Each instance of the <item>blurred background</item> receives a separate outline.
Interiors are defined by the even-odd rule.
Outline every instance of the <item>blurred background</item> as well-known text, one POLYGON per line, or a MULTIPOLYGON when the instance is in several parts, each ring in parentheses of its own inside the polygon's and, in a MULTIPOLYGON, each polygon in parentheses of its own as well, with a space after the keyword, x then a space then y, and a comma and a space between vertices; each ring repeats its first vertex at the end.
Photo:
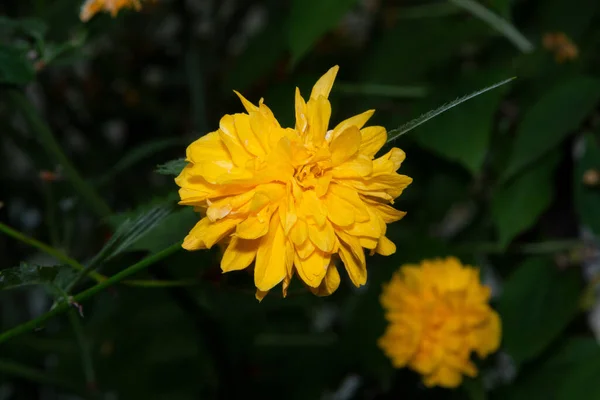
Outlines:
MULTIPOLYGON (((187 144, 217 127, 221 115, 243 111, 233 89, 256 103, 262 96, 283 125, 293 126, 295 86, 306 96, 316 79, 335 64, 341 68, 331 96, 334 123, 368 109, 377 109, 370 123, 392 129, 461 96, 516 75, 517 79, 460 105, 394 141, 408 155, 399 172, 415 179, 395 205, 409 214, 387 230, 399 250, 391 257, 368 257, 368 285, 355 289, 343 273, 340 289, 331 297, 317 298, 296 281, 285 300, 276 289, 260 304, 254 298, 253 275, 243 272, 221 275, 218 249, 191 253, 178 251, 134 275, 139 282, 123 282, 86 299, 77 311, 52 318, 33 331, 0 342, 0 399, 233 399, 245 397, 300 399, 600 399, 600 349, 595 338, 600 334, 600 313, 596 293, 600 263, 597 238, 600 230, 600 5, 598 0, 452 0, 448 1, 372 0, 142 0, 142 11, 123 10, 114 18, 104 12, 84 24, 79 18, 81 0, 2 0, 0 10, 0 275, 0 333, 47 312, 73 268, 91 264, 107 277, 180 241, 199 218, 191 209, 178 206, 172 167, 156 167, 184 156, 187 144), (395 370, 375 344, 386 326, 379 300, 382 286, 402 264, 450 254, 480 268, 483 281, 493 288, 493 304, 503 319, 502 350, 479 363, 480 375, 454 390, 424 388, 419 376, 407 369, 395 370)), ((93 285, 91 280, 78 282, 76 293, 93 285)))

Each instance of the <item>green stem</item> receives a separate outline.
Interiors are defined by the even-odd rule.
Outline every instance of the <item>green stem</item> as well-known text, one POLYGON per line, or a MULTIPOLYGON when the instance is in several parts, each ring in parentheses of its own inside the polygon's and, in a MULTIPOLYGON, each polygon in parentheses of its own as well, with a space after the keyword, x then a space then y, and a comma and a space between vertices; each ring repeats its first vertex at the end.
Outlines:
MULTIPOLYGON (((112 285, 121 281, 125 278, 134 274, 167 257, 179 250, 181 247, 181 243, 177 243, 159 252, 146 258, 120 272, 100 283, 80 293, 72 298, 71 303, 78 303, 83 301, 112 285)), ((34 319, 13 328, 1 334, 0 335, 0 343, 4 342, 12 338, 35 329, 43 324, 43 323, 57 315, 64 313, 70 309, 70 303, 61 303, 48 312, 34 319)))
MULTIPOLYGON (((55 258, 59 261, 79 271, 83 271, 85 267, 59 250, 37 240, 29 237, 0 222, 0 231, 24 243, 36 248, 41 251, 55 258)), ((151 288, 177 287, 188 286, 193 286, 197 284, 197 280, 180 280, 170 281, 148 280, 126 280, 123 284, 140 287, 151 288)), ((104 282, 110 278, 96 272, 92 272, 88 275, 99 283, 104 282)))
POLYGON ((64 173, 67 178, 93 211, 101 218, 107 218, 111 213, 110 208, 87 181, 83 179, 62 150, 50 129, 43 121, 35 109, 25 97, 19 92, 10 90, 9 95, 12 100, 22 112, 23 116, 31 128, 39 138, 46 151, 53 158, 62 166, 64 173))
POLYGON ((89 395, 84 388, 67 381, 54 377, 36 369, 26 366, 4 359, 0 359, 0 371, 8 375, 29 380, 35 382, 60 388, 77 394, 85 398, 89 398, 89 395))
POLYGON ((96 385, 96 377, 89 345, 84 332, 79 316, 75 310, 71 309, 68 313, 69 319, 73 329, 80 350, 83 369, 88 389, 95 389, 96 385))

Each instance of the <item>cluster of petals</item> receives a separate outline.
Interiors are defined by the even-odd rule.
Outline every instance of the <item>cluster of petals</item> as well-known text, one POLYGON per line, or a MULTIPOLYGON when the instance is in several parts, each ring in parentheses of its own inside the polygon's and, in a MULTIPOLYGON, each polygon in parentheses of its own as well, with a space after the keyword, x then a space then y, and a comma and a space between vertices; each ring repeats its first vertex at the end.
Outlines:
POLYGON ((395 367, 399 368, 407 366, 421 374, 426 386, 457 387, 462 381, 464 375, 472 377, 477 375, 477 368, 471 360, 471 355, 473 351, 481 358, 497 350, 500 344, 501 328, 499 315, 489 306, 490 289, 480 283, 478 269, 462 265, 458 259, 451 257, 445 259, 425 260, 419 265, 404 265, 384 288, 381 299, 389 324, 383 336, 379 341, 379 345, 395 367))
POLYGON ((108 12, 114 17, 123 8, 133 8, 137 10, 141 10, 141 0, 86 0, 81 9, 80 15, 80 19, 85 22, 91 19, 96 14, 100 12, 108 12))
POLYGON ((393 148, 377 159, 375 155, 387 141, 387 131, 381 126, 363 127, 374 112, 368 111, 342 121, 332 129, 328 129, 331 107, 328 97, 338 70, 336 65, 319 79, 313 88, 309 100, 305 101, 296 88, 295 107, 295 128, 282 128, 271 111, 261 100, 256 106, 238 93, 246 112, 222 117, 218 130, 199 138, 187 148, 186 157, 187 165, 176 179, 182 204, 194 207, 204 215, 184 240, 183 247, 188 250, 207 249, 218 243, 226 247, 221 263, 223 272, 253 268, 257 297, 260 301, 270 289, 281 283, 284 297, 295 273, 316 295, 329 295, 338 288, 340 276, 336 265, 340 259, 355 286, 365 285, 367 277, 365 249, 384 255, 394 254, 396 247, 385 235, 387 224, 400 219, 406 214, 390 206, 412 179, 396 173, 405 157, 403 150, 393 148))

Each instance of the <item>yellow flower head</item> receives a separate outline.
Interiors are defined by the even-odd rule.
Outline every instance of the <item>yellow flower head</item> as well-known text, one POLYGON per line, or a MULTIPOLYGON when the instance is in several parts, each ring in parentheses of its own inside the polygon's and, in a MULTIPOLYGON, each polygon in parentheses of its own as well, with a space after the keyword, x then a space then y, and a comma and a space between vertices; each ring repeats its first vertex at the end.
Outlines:
POLYGON ((578 48, 565 33, 561 32, 555 33, 546 33, 543 37, 543 47, 554 53, 555 59, 558 63, 563 63, 566 61, 575 60, 578 56, 579 52, 578 48))
POLYGON ((501 333, 500 317, 489 305, 490 289, 480 283, 478 270, 461 264, 458 259, 451 257, 446 259, 424 260, 420 265, 405 265, 393 277, 390 283, 384 289, 381 299, 389 324, 384 335, 379 341, 379 345, 397 368, 408 366, 423 375, 424 385, 429 386, 456 387, 461 383, 463 374, 473 377, 478 373, 476 367, 470 360, 471 352, 475 351, 481 359, 499 348, 501 333))
POLYGON ((247 112, 221 118, 219 129, 200 138, 187 148, 187 165, 176 179, 181 199, 180 204, 193 206, 205 215, 184 240, 183 247, 189 250, 206 249, 221 241, 229 241, 221 262, 223 272, 246 269, 254 262, 254 277, 259 301, 272 288, 282 281, 284 297, 295 271, 315 294, 328 295, 337 289, 340 279, 334 260, 336 253, 341 258, 352 281, 357 287, 366 283, 367 275, 364 248, 385 255, 395 253, 395 245, 385 237, 386 224, 400 219, 406 214, 389 206, 410 182, 411 178, 395 173, 406 156, 402 150, 394 148, 378 159, 373 158, 387 140, 386 129, 376 126, 362 128, 374 112, 368 111, 343 121, 332 129, 328 129, 331 107, 328 97, 338 70, 336 65, 317 81, 307 103, 296 88, 296 128, 283 128, 262 100, 257 107, 236 92, 247 112))
POLYGON ((117 15, 118 11, 123 8, 134 8, 137 10, 141 10, 141 5, 140 0, 86 0, 81 9, 80 15, 80 19, 85 22, 92 18, 96 14, 102 11, 106 12, 110 12, 113 17, 117 15))

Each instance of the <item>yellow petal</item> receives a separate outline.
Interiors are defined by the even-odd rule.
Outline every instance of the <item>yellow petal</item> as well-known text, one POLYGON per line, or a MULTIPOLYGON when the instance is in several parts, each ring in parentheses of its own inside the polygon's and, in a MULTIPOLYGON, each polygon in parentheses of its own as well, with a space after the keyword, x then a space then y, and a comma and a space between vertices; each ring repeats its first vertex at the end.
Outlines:
POLYGON ((329 149, 331 154, 332 165, 336 166, 341 164, 353 157, 357 152, 359 148, 361 140, 360 131, 355 127, 349 127, 330 143, 329 149))
POLYGON ((300 257, 296 257, 294 263, 301 279, 309 286, 315 288, 319 286, 325 276, 331 259, 331 255, 318 250, 315 250, 310 256, 305 259, 301 259, 300 257))
POLYGON ((308 234, 310 239, 316 247, 325 252, 332 252, 334 247, 336 238, 335 236, 335 232, 332 225, 327 221, 321 226, 314 224, 308 224, 308 234))
POLYGON ((290 237, 293 243, 297 246, 301 245, 305 242, 308 237, 308 232, 307 223, 302 219, 298 219, 291 229, 290 232, 290 237))
POLYGON ((406 214, 406 212, 398 210, 386 204, 370 200, 364 200, 368 207, 372 207, 375 211, 383 220, 387 224, 395 222, 403 218, 406 214))
POLYGON ((236 232, 237 236, 244 239, 256 239, 265 235, 269 230, 271 217, 275 209, 275 206, 269 205, 255 215, 248 216, 247 218, 237 225, 236 232))
POLYGON ((233 166, 231 157, 224 142, 221 140, 218 130, 207 134, 190 144, 186 150, 186 159, 195 163, 209 163, 207 162, 223 163, 233 166))
POLYGON ((316 83, 313 88, 311 92, 311 98, 317 98, 321 96, 328 98, 333 85, 335 79, 339 69, 339 66, 336 65, 327 71, 316 83))
POLYGON ((269 291, 262 291, 258 289, 257 288, 255 295, 255 297, 259 302, 263 302, 262 301, 266 295, 267 295, 269 291))
POLYGON ((241 143, 236 130, 234 116, 230 115, 226 115, 220 119, 220 128, 218 132, 221 139, 227 148, 235 165, 239 167, 245 167, 246 164, 252 157, 241 143))
MULTIPOLYGON (((344 199, 331 192, 325 196, 325 204, 327 208, 327 218, 336 225, 342 227, 346 227, 352 225, 355 221, 355 214, 354 207, 344 199)), ((332 185, 333 187, 338 185, 332 185)))
POLYGON ((361 246, 361 247, 372 250, 370 255, 374 255, 374 250, 377 246, 379 239, 364 237, 359 237, 359 242, 361 246))
POLYGON ((379 254, 384 256, 388 256, 394 254, 396 251, 396 245, 390 240, 386 237, 385 236, 381 236, 378 241, 377 246, 374 251, 379 254))
POLYGON ((400 149, 396 148, 392 148, 389 152, 373 161, 373 175, 376 176, 380 174, 389 174, 394 172, 398 170, 405 158, 405 153, 400 149))
POLYGON ((280 201, 279 214, 284 231, 287 236, 297 220, 297 214, 294 200, 292 195, 288 194, 287 197, 280 201))
POLYGON ((312 98, 308 101, 307 106, 308 132, 306 137, 307 143, 311 143, 316 146, 320 146, 325 138, 331 114, 331 106, 329 101, 325 97, 320 97, 315 99, 312 98))
POLYGON ((354 209, 354 214, 356 221, 361 222, 367 221, 370 219, 370 215, 365 204, 364 200, 360 197, 356 191, 352 189, 342 185, 337 184, 335 185, 331 185, 330 190, 331 193, 336 196, 351 204, 354 209))
POLYGON ((254 261, 259 244, 259 240, 246 240, 233 236, 224 253, 221 262, 221 268, 223 272, 228 272, 236 270, 241 270, 246 268, 254 261))
POLYGON ((372 126, 365 128, 361 129, 361 133, 362 139, 359 152, 371 158, 373 158, 378 151, 383 147, 387 140, 387 133, 385 128, 380 126, 372 126))
POLYGON ((339 255, 353 284, 358 287, 365 284, 367 279, 366 260, 365 261, 364 251, 360 245, 358 239, 350 236, 344 236, 344 238, 340 237, 339 246, 339 255))
POLYGON ((241 220, 238 218, 227 218, 212 222, 207 218, 202 218, 192 229, 184 241, 183 246, 186 250, 191 250, 207 248, 211 248, 214 244, 222 239, 230 233, 241 220))
POLYGON ((285 237, 278 217, 272 217, 268 234, 262 237, 256 256, 254 276, 257 289, 264 291, 268 291, 283 280, 286 275, 286 252, 285 237))
POLYGON ((356 222, 350 227, 344 230, 345 232, 352 236, 373 238, 378 239, 381 235, 385 233, 382 230, 381 218, 375 212, 368 208, 369 216, 369 220, 364 222, 356 222))
MULTIPOLYGON (((332 140, 334 139, 345 130, 350 127, 354 126, 361 129, 372 116, 376 110, 369 110, 362 113, 354 116, 343 121, 338 124, 333 130, 330 138, 328 139, 332 140)), ((364 135, 363 138, 364 141, 364 135)))
POLYGON ((310 240, 306 240, 300 245, 296 245, 295 248, 296 253, 301 259, 305 259, 311 255, 315 250, 316 248, 314 244, 310 240))
POLYGON ((312 190, 307 190, 303 192, 301 208, 302 214, 313 217, 317 224, 321 226, 325 223, 327 216, 325 207, 321 200, 317 198, 316 193, 312 190))
POLYGON ((259 108, 246 99, 242 94, 237 91, 234 90, 234 92, 238 97, 241 101, 244 107, 248 113, 255 112, 259 110, 259 108))
POLYGON ((251 190, 236 196, 229 196, 211 203, 207 209, 206 215, 211 221, 215 221, 221 219, 230 214, 233 210, 237 210, 241 207, 246 204, 252 199, 255 194, 255 190, 251 190))
POLYGON ((327 192, 332 179, 332 174, 330 173, 326 173, 317 179, 317 183, 315 187, 315 192, 317 196, 319 198, 326 194, 327 192))
POLYGON ((299 88, 296 88, 295 95, 295 111, 296 123, 295 128, 302 136, 306 132, 308 125, 307 110, 306 103, 302 97, 299 88))
POLYGON ((354 157, 338 166, 334 167, 331 171, 333 178, 339 179, 342 178, 356 178, 367 177, 372 174, 373 168, 373 162, 370 158, 363 154, 358 154, 354 157))
POLYGON ((266 153, 264 148, 252 129, 249 116, 244 114, 234 114, 234 121, 237 134, 242 145, 249 153, 255 156, 263 158, 266 153))
POLYGON ((339 286, 340 282, 340 276, 336 266, 331 262, 327 269, 325 277, 322 281, 318 288, 311 288, 312 293, 318 296, 326 296, 330 295, 336 291, 339 286))

